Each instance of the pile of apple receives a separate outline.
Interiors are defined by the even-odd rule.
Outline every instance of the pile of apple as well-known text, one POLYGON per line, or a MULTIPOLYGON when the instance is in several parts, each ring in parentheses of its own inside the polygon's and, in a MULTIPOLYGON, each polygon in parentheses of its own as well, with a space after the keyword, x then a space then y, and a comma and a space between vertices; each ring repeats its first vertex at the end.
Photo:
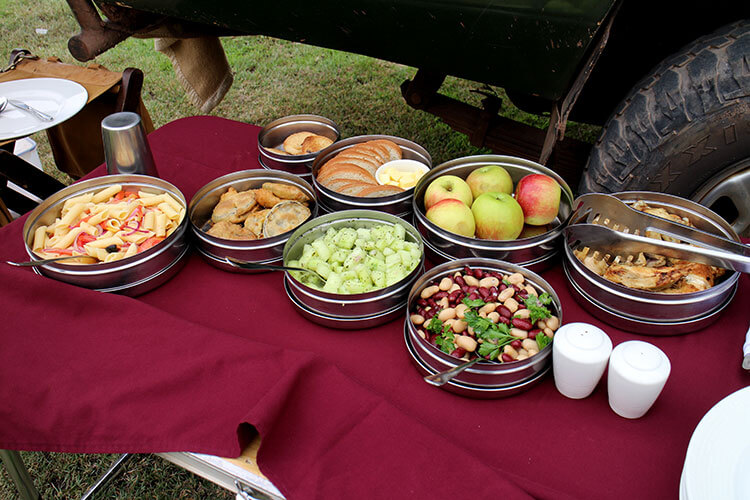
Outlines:
POLYGON ((510 174, 501 166, 491 165, 474 169, 465 180, 453 175, 443 175, 432 181, 425 191, 424 202, 427 219, 443 229, 464 236, 492 240, 511 240, 543 233, 547 230, 546 225, 552 222, 558 214, 561 192, 559 184, 552 178, 543 174, 530 174, 521 179, 514 188, 510 174))

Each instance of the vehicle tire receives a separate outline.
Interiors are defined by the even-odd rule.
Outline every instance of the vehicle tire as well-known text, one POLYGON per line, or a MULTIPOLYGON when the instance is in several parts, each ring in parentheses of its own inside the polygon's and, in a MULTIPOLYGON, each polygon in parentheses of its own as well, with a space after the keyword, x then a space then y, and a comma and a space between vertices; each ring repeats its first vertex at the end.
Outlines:
POLYGON ((636 85, 607 122, 589 157, 579 188, 580 192, 608 192, 643 190, 671 193, 707 204, 727 219, 739 233, 750 234, 750 67, 750 22, 746 20, 734 23, 692 43, 664 61, 636 85))

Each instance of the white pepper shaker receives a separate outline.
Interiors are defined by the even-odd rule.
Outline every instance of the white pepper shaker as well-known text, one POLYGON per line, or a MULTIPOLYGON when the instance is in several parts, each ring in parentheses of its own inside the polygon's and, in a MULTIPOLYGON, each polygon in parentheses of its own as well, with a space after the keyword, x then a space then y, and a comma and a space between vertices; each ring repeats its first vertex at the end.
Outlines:
POLYGON ((665 353, 655 346, 649 343, 641 341, 627 341, 616 346, 610 357, 608 377, 608 391, 610 407, 619 415, 626 418, 635 419, 644 415, 654 403, 661 392, 671 372, 671 364, 665 353))
POLYGON ((572 399, 581 399, 590 395, 596 386, 605 370, 612 348, 612 342, 606 333, 596 326, 585 323, 568 323, 559 328, 555 334, 553 345, 553 370, 556 387, 561 394, 572 399))

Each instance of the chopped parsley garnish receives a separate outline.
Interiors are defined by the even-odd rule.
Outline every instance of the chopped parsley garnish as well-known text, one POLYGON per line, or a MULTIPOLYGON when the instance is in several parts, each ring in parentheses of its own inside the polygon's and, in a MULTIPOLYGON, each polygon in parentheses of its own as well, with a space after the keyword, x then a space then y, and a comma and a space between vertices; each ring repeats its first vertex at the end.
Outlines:
POLYGON ((467 297, 463 297, 462 303, 471 308, 476 307, 481 307, 485 305, 486 303, 481 299, 476 299, 472 300, 467 297))
POLYGON ((510 327, 503 323, 496 324, 486 318, 480 317, 475 310, 467 310, 464 314, 464 320, 473 330, 477 339, 483 340, 479 347, 479 355, 492 360, 497 360, 500 354, 502 347, 517 339, 510 334, 510 327))
POLYGON ((551 316, 550 310, 545 305, 552 303, 552 297, 546 292, 537 297, 531 294, 523 301, 530 313, 530 317, 529 319, 534 325, 538 320, 547 318, 551 316))
POLYGON ((445 353, 449 354, 455 350, 455 336, 449 324, 445 324, 436 316, 432 317, 429 323, 427 324, 426 329, 433 334, 436 335, 435 342, 438 347, 445 353))
POLYGON ((536 341, 540 351, 550 343, 553 340, 543 333, 540 333, 536 335, 536 341))

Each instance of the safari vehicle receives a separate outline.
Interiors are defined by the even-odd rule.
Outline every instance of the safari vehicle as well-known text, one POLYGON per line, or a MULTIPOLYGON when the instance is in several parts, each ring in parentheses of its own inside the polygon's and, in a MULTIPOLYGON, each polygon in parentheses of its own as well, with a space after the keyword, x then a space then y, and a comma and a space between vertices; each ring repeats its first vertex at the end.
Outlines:
POLYGON ((413 79, 402 83, 401 91, 408 105, 435 114, 453 128, 468 135, 472 143, 502 153, 534 159, 556 170, 581 192, 594 191, 652 190, 682 195, 708 205, 728 219, 740 234, 750 231, 750 3, 733 1, 555 0, 461 0, 325 2, 252 2, 229 0, 220 4, 198 0, 159 2, 151 0, 95 1, 107 18, 104 22, 90 0, 67 0, 83 31, 70 39, 69 48, 78 60, 88 60, 129 36, 159 36, 160 32, 178 36, 261 34, 370 56, 418 68, 413 79), (438 93, 447 74, 505 89, 510 100, 523 111, 550 116, 546 132, 498 116, 502 101, 488 91, 480 109, 438 93), (563 137, 568 119, 603 126, 599 139, 592 145, 563 137))

